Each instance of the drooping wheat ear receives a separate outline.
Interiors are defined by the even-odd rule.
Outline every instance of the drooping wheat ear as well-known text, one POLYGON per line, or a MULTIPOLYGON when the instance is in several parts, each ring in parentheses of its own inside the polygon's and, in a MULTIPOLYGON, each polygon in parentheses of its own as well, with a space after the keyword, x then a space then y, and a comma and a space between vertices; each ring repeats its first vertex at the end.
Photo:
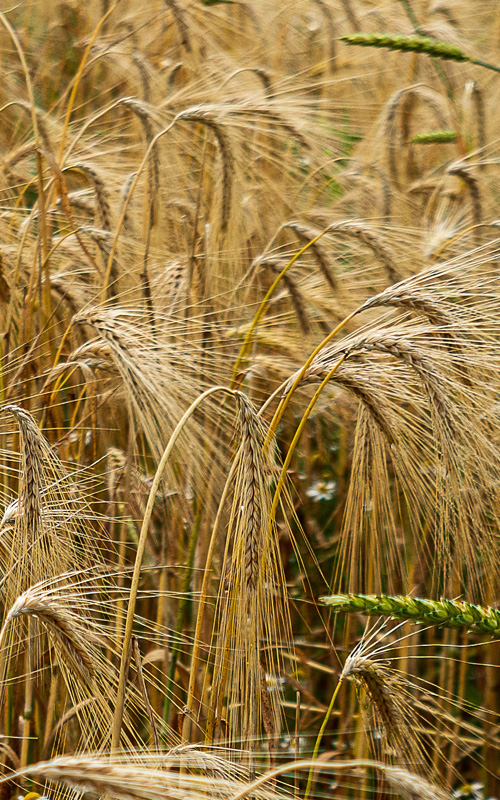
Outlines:
POLYGON ((191 52, 192 48, 189 31, 185 18, 185 14, 184 10, 180 8, 176 0, 165 0, 166 4, 171 10, 178 28, 182 44, 185 48, 187 52, 191 52))
MULTIPOLYGON (((454 317, 451 308, 449 309, 441 296, 437 295, 414 284, 400 283, 390 287, 365 301, 359 309, 359 313, 370 308, 386 307, 404 308, 422 314, 435 326, 450 326, 452 331, 452 324, 456 321, 456 308, 453 309, 454 317)), ((446 335, 451 335, 449 330, 446 335)))
MULTIPOLYGON (((475 81, 472 87, 472 97, 476 113, 477 127, 476 126, 477 136, 476 147, 484 152, 487 140, 486 121, 486 114, 483 93, 475 81)), ((482 161, 479 167, 484 169, 485 165, 482 161)))
POLYGON ((131 56, 133 61, 137 67, 141 80, 143 92, 143 100, 146 102, 150 102, 151 98, 151 77, 148 70, 146 59, 142 56, 140 52, 136 51, 131 56))
POLYGON ((265 91, 266 97, 272 97, 273 93, 273 88, 271 78, 267 71, 259 67, 243 67, 233 71, 223 82, 221 85, 221 89, 229 83, 232 79, 241 74, 246 72, 250 72, 258 76, 262 83, 265 91))
POLYGON ((102 370, 112 374, 117 374, 116 368, 113 362, 109 345, 98 337, 97 339, 92 339, 78 347, 68 356, 68 360, 53 367, 47 376, 46 382, 43 387, 43 391, 47 391, 58 377, 72 367, 84 365, 84 367, 93 370, 102 370))
POLYGON ((273 93, 273 87, 271 78, 269 74, 265 69, 258 67, 252 67, 248 69, 259 77, 264 87, 266 97, 272 97, 273 93))
MULTIPOLYGON (((153 115, 151 110, 146 103, 133 98, 125 98, 121 103, 131 110, 140 121, 143 129, 148 146, 154 137, 153 115)), ((160 167, 159 160, 159 152, 157 147, 154 147, 151 154, 152 158, 152 187, 149 188, 154 197, 159 185, 159 171, 160 167)))
POLYGON ((391 33, 369 33, 358 32, 340 37, 345 44, 389 49, 398 51, 422 53, 438 58, 463 62, 473 61, 471 57, 467 55, 457 46, 444 41, 440 41, 428 36, 395 34, 391 33))
MULTIPOLYGON (((454 434, 456 429, 455 416, 450 400, 442 389, 442 377, 429 358, 425 355, 417 344, 392 333, 388 331, 387 333, 380 332, 373 337, 369 334, 364 340, 359 341, 360 349, 373 350, 390 354, 403 362, 415 372, 423 384, 431 405, 436 411, 445 429, 449 433, 454 434)), ((358 349, 356 344, 353 349, 358 349)))
POLYGON ((384 412, 384 405, 374 392, 370 384, 364 378, 364 374, 356 374, 348 363, 344 362, 342 366, 336 373, 334 377, 334 382, 352 392, 368 411, 385 438, 389 446, 396 444, 395 434, 384 412))
POLYGON ((342 679, 352 678, 364 688, 372 703, 376 708, 386 736, 390 737, 393 732, 397 732, 401 724, 399 712, 394 702, 394 694, 387 679, 387 672, 375 660, 355 654, 351 654, 346 661, 341 675, 342 679))
POLYGON ((93 165, 85 163, 78 163, 63 169, 63 173, 82 173, 92 183, 95 193, 97 207, 100 219, 100 224, 103 229, 109 231, 111 230, 111 210, 104 182, 96 169, 93 165))
POLYGON ((127 177, 121 190, 120 195, 121 206, 120 213, 125 205, 126 207, 125 215, 123 219, 122 228, 125 231, 133 232, 133 227, 129 213, 130 205, 126 205, 128 198, 133 186, 134 180, 136 176, 137 172, 132 172, 127 177))
POLYGON ((22 616, 32 616, 37 618, 45 627, 53 643, 62 666, 67 665, 84 683, 90 683, 94 674, 94 664, 87 648, 88 632, 83 627, 78 617, 72 612, 68 606, 63 604, 58 596, 47 590, 46 585, 40 584, 30 588, 17 598, 7 614, 0 638, 1 643, 11 621, 22 616))
MULTIPOLYGON (((440 98, 421 85, 417 84, 408 86, 397 91, 387 102, 385 113, 384 136, 386 144, 387 162, 390 176, 396 187, 400 189, 398 147, 401 137, 398 132, 397 117, 400 107, 404 102, 405 116, 405 129, 409 128, 409 116, 417 100, 425 104, 432 112, 440 128, 444 129, 448 128, 448 120, 440 102, 440 98)), ((409 138, 407 132, 405 138, 409 138)))
POLYGON ((361 28, 360 24, 359 19, 356 13, 353 5, 350 0, 341 0, 342 5, 346 14, 346 16, 352 28, 353 28, 357 31, 361 28))
POLYGON ((389 179, 385 171, 378 166, 371 164, 357 167, 352 171, 347 172, 345 176, 348 180, 350 179, 359 180, 363 178, 363 173, 367 173, 370 177, 375 176, 379 179, 381 188, 381 206, 382 212, 380 216, 389 221, 391 217, 392 203, 392 192, 389 179))
MULTIPOLYGON (((330 70, 334 69, 337 53, 334 17, 333 11, 324 0, 312 0, 320 8, 325 20, 328 34, 329 46, 329 52, 330 70)), ((355 29, 359 29, 359 25, 357 25, 355 29)))
MULTIPOLYGON (((299 289, 289 272, 282 275, 282 280, 289 293, 301 330, 306 336, 310 331, 310 326, 309 319, 307 314, 306 307, 299 289)), ((287 261, 276 257, 266 257, 260 262, 264 266, 268 266, 276 275, 281 273, 286 266, 287 261)))
POLYGON ((189 108, 181 112, 177 116, 178 120, 197 122, 208 127, 214 134, 221 153, 222 169, 222 200, 221 225, 222 231, 226 229, 229 222, 231 210, 232 187, 234 167, 234 161, 229 138, 219 120, 216 119, 210 110, 201 106, 199 107, 189 108))
POLYGON ((358 221, 343 221, 329 224, 329 233, 344 235, 358 239, 369 248, 380 261, 386 272, 391 283, 395 283, 401 279, 400 269, 396 264, 393 257, 385 243, 379 235, 365 223, 358 221))
POLYGON ((252 107, 249 109, 243 109, 243 113, 248 113, 253 117, 259 117, 267 119, 283 128, 292 137, 305 149, 310 149, 310 145, 305 136, 288 120, 276 111, 260 107, 252 107))
MULTIPOLYGON (((281 566, 276 528, 270 525, 271 498, 268 484, 274 455, 273 443, 264 451, 266 433, 258 416, 247 398, 239 393, 238 426, 240 430, 241 441, 237 456, 233 497, 222 573, 228 579, 221 583, 218 605, 220 616, 217 659, 207 729, 211 735, 215 718, 220 715, 224 696, 229 698, 229 734, 231 741, 241 740, 253 751, 269 708, 263 709, 262 700, 261 669, 278 676, 282 671, 280 647, 291 641, 284 578, 281 566)), ((278 733, 280 715, 279 692, 272 692, 268 697, 274 729, 278 733)))
POLYGON ((435 784, 431 783, 423 777, 407 771, 401 767, 383 766, 378 767, 391 787, 406 800, 450 800, 449 795, 440 787, 435 784))
POLYGON ((336 612, 359 613, 380 616, 389 616, 394 619, 407 620, 422 624, 467 630, 473 634, 500 635, 500 611, 494 608, 481 606, 462 601, 447 600, 443 598, 439 601, 405 596, 369 595, 351 594, 319 598, 336 612))
MULTIPOLYGON (((314 242, 310 248, 316 259, 319 268, 324 277, 335 293, 338 293, 338 282, 335 274, 330 265, 327 257, 319 242, 314 242)), ((293 231, 297 236, 300 242, 306 244, 318 237, 321 232, 317 229, 303 224, 297 221, 290 221, 283 224, 282 229, 288 229, 293 231)))
POLYGON ((98 273, 98 267, 93 255, 88 249, 79 232, 79 227, 75 221, 71 205, 69 201, 65 175, 63 170, 53 156, 51 151, 44 149, 43 155, 52 173, 54 182, 60 199, 60 205, 70 224, 73 229, 74 235, 77 240, 80 247, 92 268, 98 273))
MULTIPOLYGON (((443 297, 423 289, 417 284, 400 283, 389 287, 382 292, 369 299, 360 307, 359 312, 372 308, 388 306, 387 307, 403 308, 423 315, 436 327, 436 331, 442 338, 444 343, 448 345, 451 353, 457 356, 462 355, 462 347, 458 337, 453 330, 462 309, 446 303, 443 297)), ((461 365, 464 382, 469 382, 465 365, 461 365)))
POLYGON ((99 248, 102 253, 109 256, 113 239, 113 235, 112 231, 94 227, 84 226, 86 227, 81 229, 90 236, 90 237, 99 248))
MULTIPOLYGON (((35 107, 34 110, 36 117, 38 132, 45 148, 51 150, 52 146, 45 118, 46 116, 41 109, 35 107)), ((31 104, 24 100, 17 100, 8 105, 14 105, 19 107, 26 111, 27 114, 31 116, 33 113, 33 108, 31 104)))
MULTIPOLYGON (((60 756, 49 761, 34 764, 0 779, 0 783, 16 779, 24 775, 31 775, 34 779, 64 785, 80 791, 86 791, 123 800, 200 800, 213 798, 215 793, 217 797, 229 800, 246 787, 245 773, 221 758, 211 760, 204 752, 193 752, 167 754, 155 759, 144 758, 143 763, 92 756, 60 756), (188 768, 185 773, 179 772, 179 766, 187 763, 188 768)), ((258 800, 269 798, 269 793, 264 789, 251 794, 258 800)))
POLYGON ((423 751, 417 736, 414 732, 415 726, 414 714, 408 701, 408 688, 404 679, 388 667, 385 662, 365 654, 366 642, 362 641, 348 657, 341 674, 341 680, 352 679, 366 694, 369 700, 372 719, 370 725, 375 749, 379 750, 379 739, 383 736, 386 745, 395 750, 406 766, 415 766, 423 761, 423 751))
POLYGON ((452 165, 448 170, 449 174, 455 175, 463 180, 466 185, 471 197, 473 222, 475 226, 479 226, 482 219, 482 210, 479 184, 478 180, 474 177, 466 167, 461 164, 457 165, 452 165))
POLYGON ((453 143, 457 141, 458 135, 456 130, 446 129, 444 130, 428 132, 417 134, 411 137, 410 142, 417 144, 432 144, 453 143))
MULTIPOLYGON (((95 200, 93 198, 89 197, 85 189, 83 190, 77 190, 68 192, 68 200, 72 208, 78 209, 88 214, 95 214, 96 208, 95 200)), ((58 197, 56 201, 56 206, 60 206, 62 201, 58 197)))
POLYGON ((11 292, 9 284, 5 277, 4 272, 4 267, 2 254, 0 252, 0 306, 9 304, 11 292))
MULTIPOLYGON (((357 353, 366 352, 377 352, 390 354, 407 365, 418 377, 424 388, 431 407, 436 413, 446 435, 455 435, 457 427, 457 413, 442 387, 442 376, 428 356, 417 343, 402 335, 399 335, 390 329, 384 330, 379 329, 357 336, 342 350, 348 359, 357 353)), ((339 347, 327 348, 314 359, 305 375, 306 380, 314 376, 323 378, 327 375, 329 370, 339 355, 339 347)))

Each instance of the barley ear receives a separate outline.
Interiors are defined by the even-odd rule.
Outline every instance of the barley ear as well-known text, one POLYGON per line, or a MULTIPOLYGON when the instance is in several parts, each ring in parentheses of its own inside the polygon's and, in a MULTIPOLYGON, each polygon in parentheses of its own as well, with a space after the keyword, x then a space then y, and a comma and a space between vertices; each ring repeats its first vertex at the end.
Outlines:
POLYGON ((369 47, 383 48, 397 51, 422 53, 446 60, 452 60, 460 62, 469 62, 473 59, 456 46, 427 36, 415 35, 408 36, 399 34, 385 33, 367 33, 357 32, 352 34, 340 37, 346 44, 369 47))
POLYGON ((500 67, 472 57, 466 54, 458 47, 450 43, 438 40, 428 36, 416 35, 407 36, 399 34, 387 33, 367 33, 357 32, 339 38, 347 44, 361 46, 383 48, 404 52, 422 53, 440 59, 461 62, 468 62, 500 73, 500 67))
POLYGON ((491 607, 485 607, 462 601, 451 600, 443 598, 439 601, 405 596, 369 595, 356 594, 340 595, 319 598, 321 602, 330 607, 335 612, 357 613, 380 616, 388 616, 394 619, 407 620, 422 624, 467 630, 473 634, 500 635, 500 611, 491 607))

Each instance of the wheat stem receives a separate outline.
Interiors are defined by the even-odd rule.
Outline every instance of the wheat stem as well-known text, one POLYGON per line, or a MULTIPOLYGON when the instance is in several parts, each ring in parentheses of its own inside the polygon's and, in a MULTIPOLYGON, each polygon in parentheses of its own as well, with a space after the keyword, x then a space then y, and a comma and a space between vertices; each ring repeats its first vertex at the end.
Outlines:
MULTIPOLYGON (((313 762, 316 762, 323 735, 330 718, 338 693, 343 682, 343 678, 341 676, 333 693, 326 713, 320 728, 315 744, 312 757, 313 762)), ((314 767, 311 767, 309 773, 305 792, 304 796, 304 800, 308 800, 309 795, 311 790, 314 773, 314 767)))

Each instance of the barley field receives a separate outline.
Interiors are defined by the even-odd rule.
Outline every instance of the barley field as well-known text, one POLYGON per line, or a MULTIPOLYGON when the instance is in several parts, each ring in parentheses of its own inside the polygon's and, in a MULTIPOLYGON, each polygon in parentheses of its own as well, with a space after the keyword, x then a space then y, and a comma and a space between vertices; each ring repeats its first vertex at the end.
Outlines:
POLYGON ((496 0, 56 0, 23 0, 0 9, 0 799, 247 800, 485 800, 500 797, 500 6, 496 0))

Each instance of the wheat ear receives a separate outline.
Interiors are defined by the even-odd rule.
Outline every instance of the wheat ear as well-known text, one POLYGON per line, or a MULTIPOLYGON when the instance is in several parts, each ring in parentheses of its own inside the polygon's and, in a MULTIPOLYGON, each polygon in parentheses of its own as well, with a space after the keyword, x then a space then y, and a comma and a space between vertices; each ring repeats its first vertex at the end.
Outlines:
POLYGON ((381 616, 389 616, 394 619, 409 620, 421 624, 468 630, 473 633, 495 635, 500 635, 500 611, 494 608, 481 606, 464 601, 456 601, 443 598, 439 601, 435 600, 400 596, 349 594, 319 598, 336 612, 358 613, 381 616))
POLYGON ((59 599, 39 585, 30 588, 17 598, 7 614, 4 625, 0 634, 0 645, 3 641, 9 626, 13 619, 23 616, 35 616, 44 625, 58 653, 61 662, 65 663, 86 683, 91 682, 94 672, 94 665, 87 648, 83 632, 78 630, 77 621, 73 614, 61 603, 59 599))
POLYGON ((442 130, 422 133, 412 136, 409 142, 416 144, 432 144, 453 143, 457 141, 458 135, 455 130, 447 129, 442 130))
POLYGON ((232 186, 234 167, 234 161, 230 141, 220 122, 215 118, 211 114, 210 110, 200 106, 201 107, 190 108, 183 111, 177 116, 178 120, 195 122, 204 125, 212 131, 216 139, 221 154, 222 170, 222 194, 221 227, 224 232, 227 228, 231 212, 232 186))
MULTIPOLYGON (((285 273, 282 277, 283 282, 288 292, 302 332, 306 335, 310 333, 310 325, 305 304, 299 289, 293 278, 289 273, 285 273)), ((281 259, 273 257, 269 257, 262 261, 262 265, 270 268, 276 275, 280 274, 286 265, 285 261, 281 259)))
POLYGON ((0 413, 7 412, 14 416, 19 426, 21 444, 22 466, 20 493, 21 504, 24 512, 27 533, 34 539, 38 533, 41 525, 41 505, 40 501, 42 485, 42 468, 45 456, 44 449, 48 448, 48 444, 40 432, 34 419, 26 410, 14 405, 5 405, 0 409, 0 413))
POLYGON ((377 751, 380 746, 379 738, 383 736, 388 746, 396 751, 407 767, 414 767, 424 762, 424 753, 415 730, 414 714, 408 700, 408 691, 407 684, 403 677, 388 667, 386 662, 376 657, 370 657, 366 641, 362 640, 347 658, 339 680, 352 679, 361 688, 369 700, 371 716, 370 729, 373 733, 373 746, 377 751))
MULTIPOLYGON (((224 772, 227 777, 222 778, 209 775, 196 774, 192 770, 184 774, 178 772, 180 757, 165 755, 163 759, 144 764, 121 761, 114 761, 89 755, 91 756, 66 756, 58 757, 46 762, 39 762, 0 779, 0 783, 29 774, 35 779, 66 785, 74 789, 89 791, 100 796, 109 796, 123 800, 198 800, 205 797, 212 798, 215 790, 217 797, 230 799, 242 785, 241 781, 230 777, 229 769, 224 772)), ((209 770, 210 759, 205 758, 206 769, 209 770)), ((256 793, 255 798, 263 795, 256 793)))
POLYGON ((107 231, 111 231, 111 212, 109 200, 107 194, 105 185, 103 180, 94 166, 90 164, 78 163, 69 167, 65 167, 62 171, 64 173, 82 173, 93 185, 95 194, 96 204, 100 219, 100 223, 103 229, 107 231))
POLYGON ((358 32, 340 37, 345 44, 389 49, 404 52, 422 53, 440 59, 472 63, 500 73, 500 67, 488 63, 472 57, 463 52, 459 47, 448 42, 441 41, 428 36, 416 35, 405 35, 389 33, 367 33, 358 32))
POLYGON ((406 800, 449 800, 449 795, 440 787, 431 783, 421 776, 412 773, 400 767, 386 766, 380 769, 388 784, 406 800))

